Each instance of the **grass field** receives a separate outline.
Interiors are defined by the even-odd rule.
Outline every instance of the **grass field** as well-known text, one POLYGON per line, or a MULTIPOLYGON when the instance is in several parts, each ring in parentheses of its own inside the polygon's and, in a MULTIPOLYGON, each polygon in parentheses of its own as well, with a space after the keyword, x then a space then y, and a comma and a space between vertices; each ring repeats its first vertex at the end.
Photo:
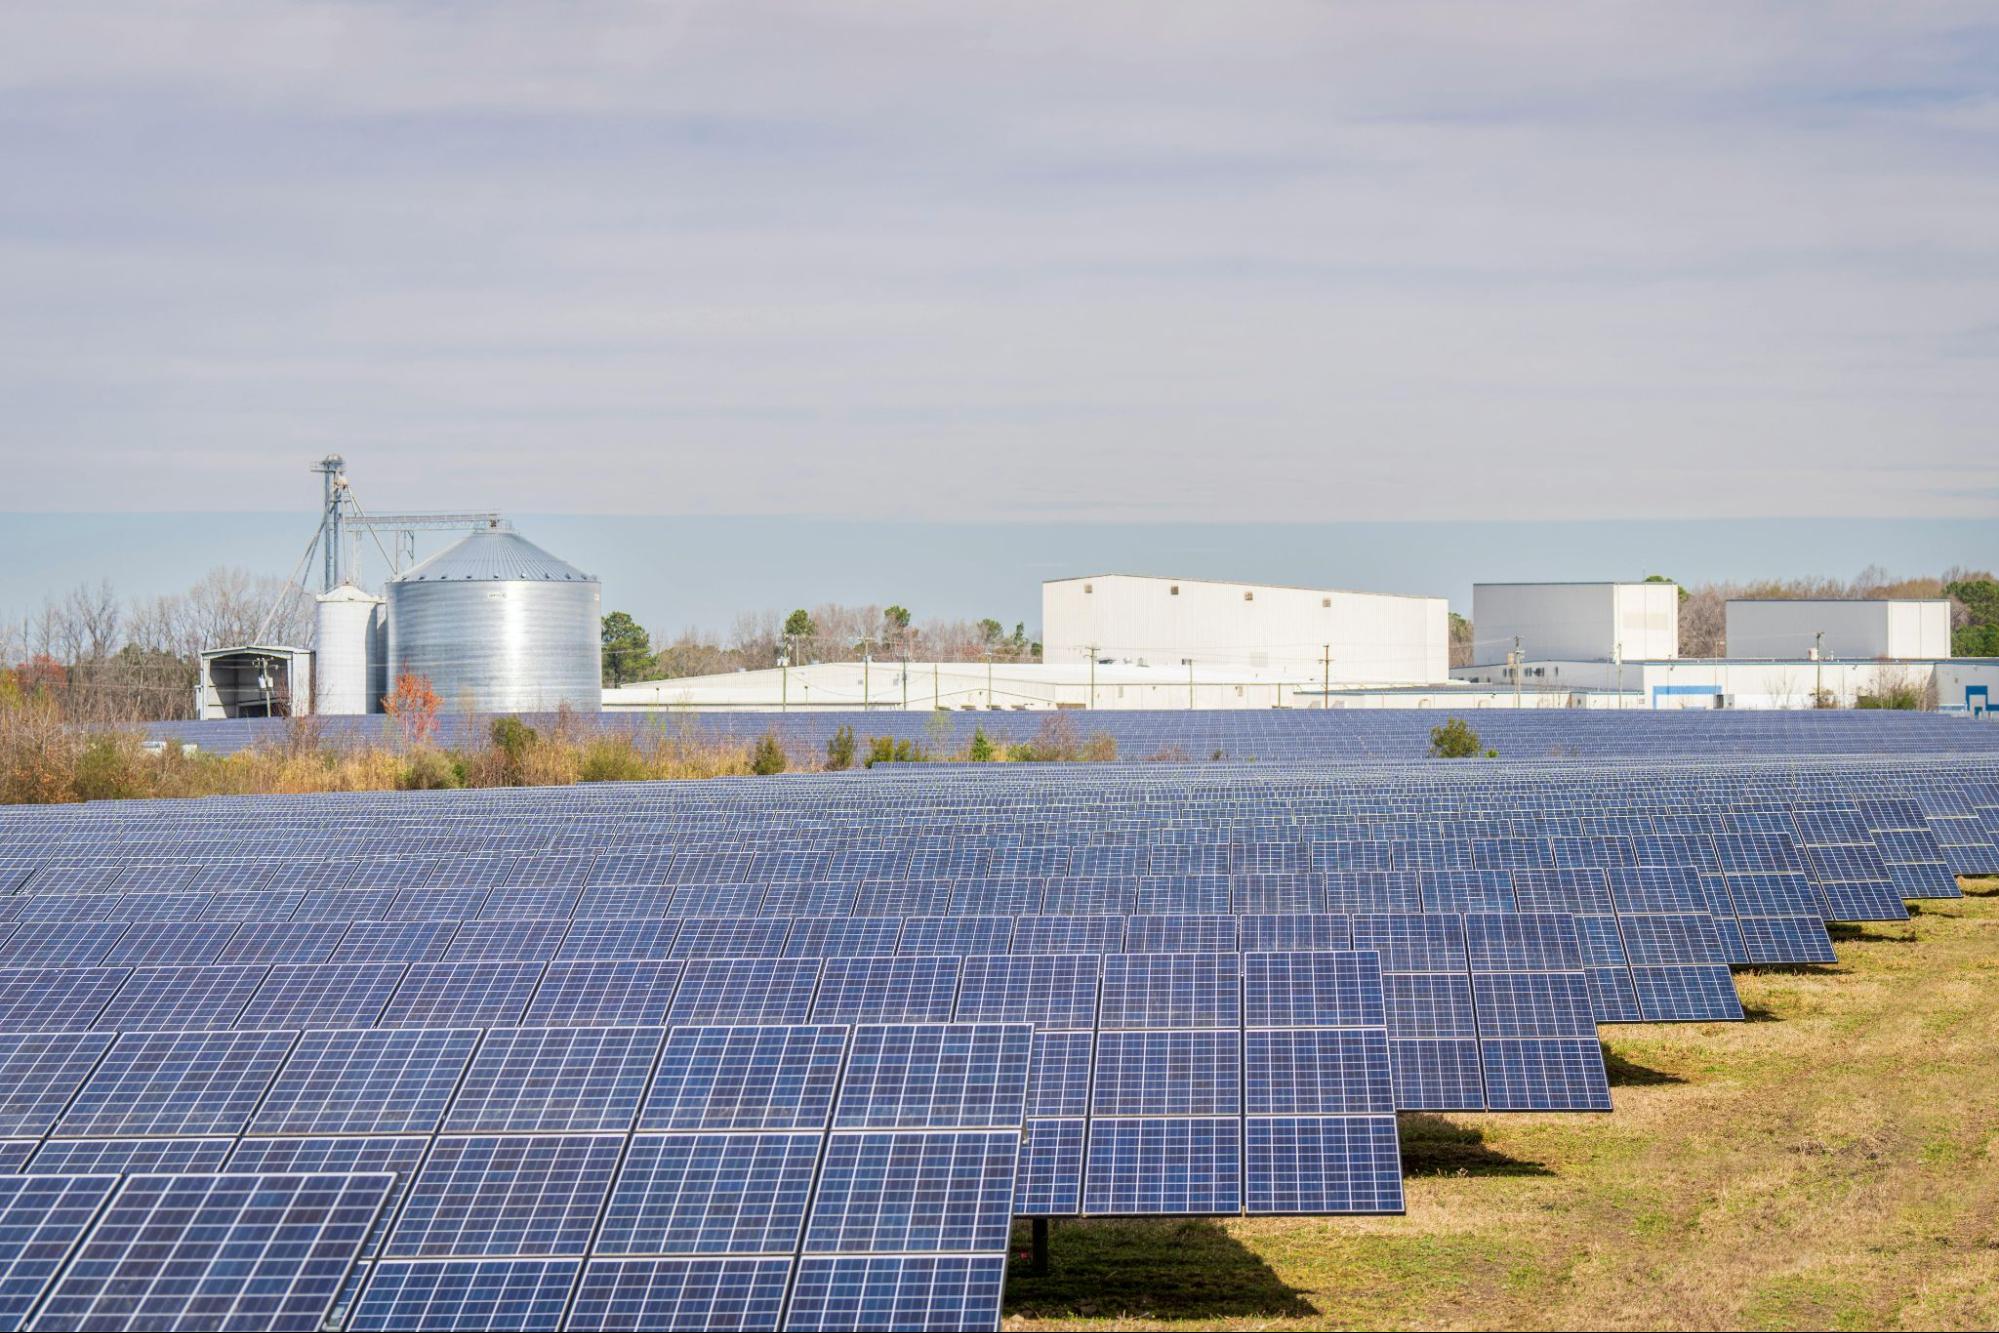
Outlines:
POLYGON ((1991 1328, 1999 1324, 1999 880, 1967 881, 1964 900, 1925 904, 1911 922, 1836 929, 1837 965, 1737 973, 1748 1023, 1603 1028, 1616 1110, 1612 1115, 1403 1116, 1407 1214, 1400 1218, 1056 1223, 1050 1275, 1035 1279, 1017 1259, 1008 1285, 1007 1329, 1626 1328, 1991 1328))

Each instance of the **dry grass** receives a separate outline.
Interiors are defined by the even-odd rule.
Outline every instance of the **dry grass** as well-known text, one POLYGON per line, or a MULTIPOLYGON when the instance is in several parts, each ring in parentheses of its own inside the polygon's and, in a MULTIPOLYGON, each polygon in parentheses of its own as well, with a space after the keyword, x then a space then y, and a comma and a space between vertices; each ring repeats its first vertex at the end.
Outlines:
POLYGON ((1016 1261, 1009 1286, 1008 1329, 1648 1328, 1990 1328, 1999 1323, 1999 880, 1968 881, 1965 900, 1928 904, 1908 923, 1846 931, 1838 965, 1737 974, 1750 1022, 1726 1025, 1605 1027, 1616 1110, 1611 1116, 1405 1116, 1402 1124, 1408 1204, 1405 1218, 1055 1224, 1050 1277, 1035 1279, 1016 1261))

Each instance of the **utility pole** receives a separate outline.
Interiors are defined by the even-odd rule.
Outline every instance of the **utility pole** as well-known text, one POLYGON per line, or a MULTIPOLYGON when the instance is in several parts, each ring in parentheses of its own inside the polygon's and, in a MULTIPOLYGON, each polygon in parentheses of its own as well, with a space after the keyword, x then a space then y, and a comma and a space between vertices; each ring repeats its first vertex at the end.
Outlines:
POLYGON ((906 636, 902 639, 901 666, 902 710, 908 712, 909 702, 909 642, 906 636))
POLYGON ((780 655, 781 677, 781 712, 788 712, 788 672, 794 644, 793 636, 786 634, 784 638, 784 647, 780 655))
POLYGON ((1815 665, 1815 688, 1813 704, 1814 710, 1823 706, 1823 634, 1823 630, 1815 632, 1815 645, 1813 654, 1815 665))
POLYGON ((1522 652, 1520 635, 1514 637, 1514 647, 1509 656, 1509 663, 1512 669, 1514 689, 1514 704, 1517 712, 1521 705, 1522 652))
POLYGON ((993 656, 992 651, 989 647, 984 650, 986 669, 987 697, 987 709, 991 710, 994 704, 993 693, 993 656))
POLYGON ((1086 650, 1089 655, 1089 672, 1088 707, 1093 710, 1095 706, 1095 669, 1097 660, 1098 646, 1093 644, 1087 646, 1086 650))
POLYGON ((1195 668, 1193 659, 1188 659, 1187 663, 1189 672, 1188 685, 1188 705, 1190 710, 1194 710, 1196 706, 1195 668))
POLYGON ((858 645, 863 655, 863 711, 871 711, 871 640, 863 638, 858 645))
POLYGON ((1322 664, 1323 671, 1322 684, 1321 709, 1328 709, 1330 705, 1330 667, 1331 657, 1330 644, 1323 645, 1322 664))

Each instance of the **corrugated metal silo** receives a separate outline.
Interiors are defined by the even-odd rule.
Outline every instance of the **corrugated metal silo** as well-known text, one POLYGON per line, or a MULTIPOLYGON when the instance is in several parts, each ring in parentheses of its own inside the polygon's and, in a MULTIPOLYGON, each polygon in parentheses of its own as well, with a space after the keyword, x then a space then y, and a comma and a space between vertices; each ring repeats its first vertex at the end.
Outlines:
POLYGON ((316 598, 315 676, 316 684, 315 712, 325 715, 359 715, 378 711, 385 690, 384 599, 368 594, 352 584, 344 584, 316 598))
POLYGON ((562 705, 593 712, 601 707, 601 602, 599 582, 507 529, 480 530, 393 580, 388 587, 388 685, 405 674, 427 678, 447 711, 547 712, 562 705))

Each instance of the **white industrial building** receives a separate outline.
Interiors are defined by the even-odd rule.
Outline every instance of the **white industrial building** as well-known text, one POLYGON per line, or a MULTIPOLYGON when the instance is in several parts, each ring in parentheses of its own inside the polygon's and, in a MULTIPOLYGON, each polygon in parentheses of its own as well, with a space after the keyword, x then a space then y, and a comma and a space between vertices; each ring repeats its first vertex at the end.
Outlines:
POLYGON ((1099 662, 1153 668, 1208 668, 1322 685, 1421 684, 1446 680, 1449 674, 1448 607, 1443 598, 1375 594, 1328 589, 1117 574, 1047 580, 1042 589, 1043 660, 1050 664, 1099 662))
POLYGON ((1983 715, 1999 681, 1999 661, 1950 659, 1949 602, 1941 600, 1737 600, 1726 604, 1726 658, 1685 660, 1678 656, 1678 588, 1669 582, 1644 583, 1500 583, 1474 585, 1474 664, 1451 671, 1455 680, 1480 689, 1519 689, 1522 697, 1568 695, 1572 706, 1769 709, 1859 706, 1864 700, 1918 694, 1928 707, 1983 715))
POLYGON ((1533 583, 1475 583, 1473 591, 1474 662, 1504 662, 1516 648, 1528 659, 1594 661, 1665 659, 1678 657, 1678 586, 1669 582, 1577 582, 1533 583))
POLYGON ((1729 656, 1738 659, 1943 659, 1951 656, 1951 614, 1948 600, 1741 599, 1725 605, 1725 645, 1729 656))

